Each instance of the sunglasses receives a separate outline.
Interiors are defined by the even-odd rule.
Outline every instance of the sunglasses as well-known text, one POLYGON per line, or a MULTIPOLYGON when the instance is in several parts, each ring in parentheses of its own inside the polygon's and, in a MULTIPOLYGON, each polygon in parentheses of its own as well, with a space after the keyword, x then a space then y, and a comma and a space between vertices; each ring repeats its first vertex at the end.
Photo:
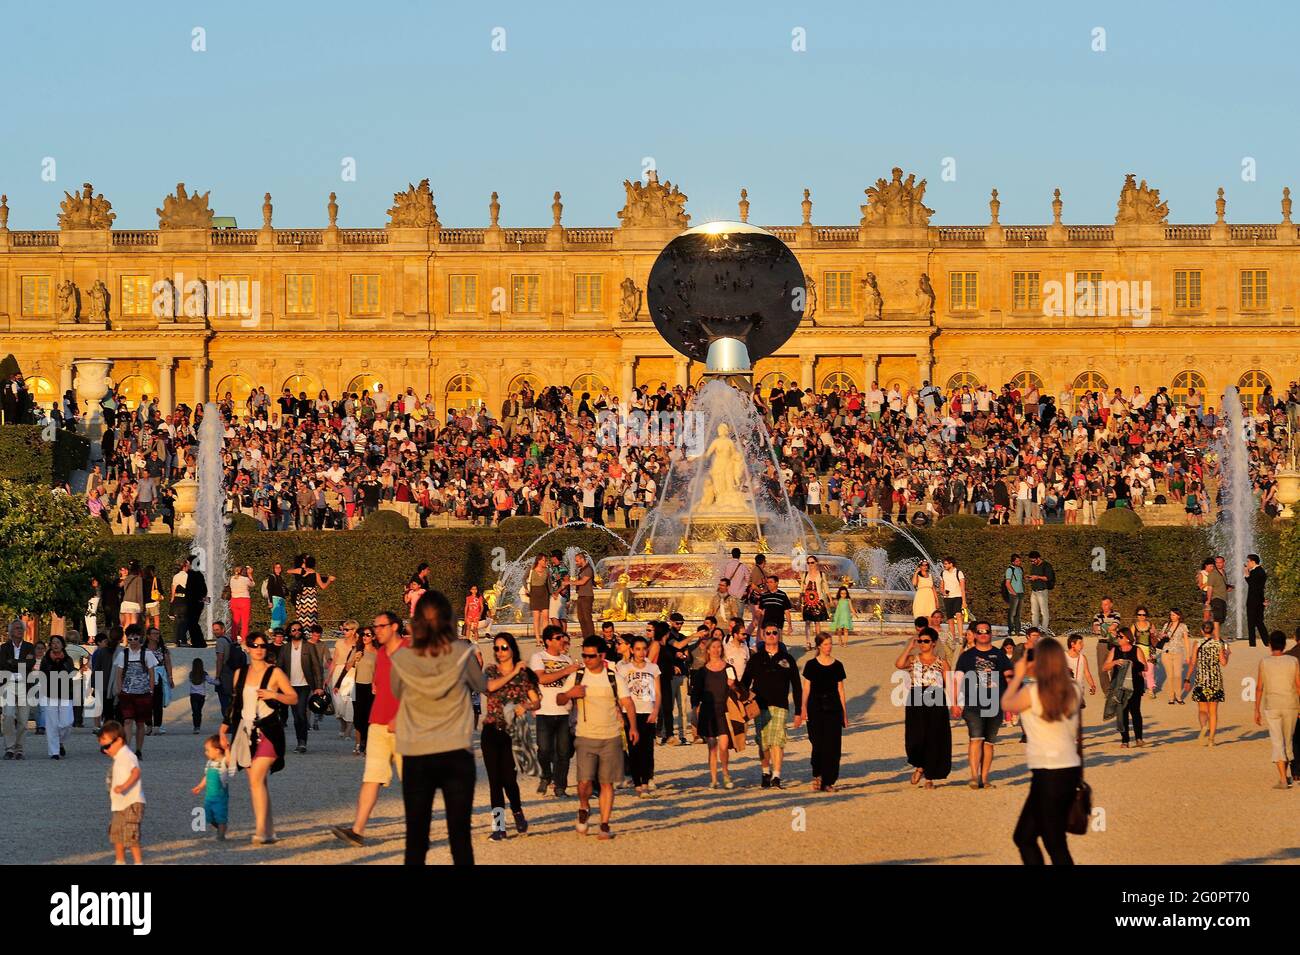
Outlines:
POLYGON ((496 652, 511 652, 509 647, 505 645, 498 645, 494 647, 496 652))
POLYGON ((919 645, 929 645, 933 643, 933 640, 926 638, 928 639, 919 639, 915 642, 919 645))
POLYGON ((592 652, 593 653, 587 653, 585 652, 581 654, 582 658, 587 659, 594 659, 599 658, 600 654, 592 652))
POLYGON ((103 753, 107 753, 108 750, 112 748, 112 747, 116 741, 105 744, 101 744, 98 749, 103 753))
POLYGON ((246 645, 247 649, 254 650, 260 649, 263 650, 267 649, 268 644, 264 643, 251 643, 246 645))

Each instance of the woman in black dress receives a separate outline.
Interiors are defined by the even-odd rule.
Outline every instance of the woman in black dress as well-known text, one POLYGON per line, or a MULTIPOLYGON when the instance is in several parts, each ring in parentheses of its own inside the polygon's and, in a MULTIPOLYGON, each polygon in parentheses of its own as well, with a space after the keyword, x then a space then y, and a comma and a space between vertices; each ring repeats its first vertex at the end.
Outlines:
POLYGON ((905 746, 908 763, 914 767, 910 782, 916 786, 924 777, 926 789, 932 789, 934 780, 945 780, 950 773, 952 744, 947 693, 948 665, 936 654, 938 635, 932 627, 923 627, 895 662, 896 670, 910 672, 910 686, 905 707, 905 746))
POLYGON ((817 654, 803 667, 803 689, 802 716, 808 725, 808 733, 812 748, 811 762, 814 791, 833 792, 839 774, 842 743, 842 732, 847 723, 844 683, 846 676, 842 663, 833 658, 833 642, 830 634, 822 632, 816 635, 817 654))
POLYGON ((1108 673, 1115 671, 1127 661, 1129 665, 1126 674, 1113 673, 1112 680, 1116 682, 1110 695, 1118 698, 1126 689, 1131 692, 1116 715, 1122 741, 1122 748, 1129 748, 1129 722, 1132 718, 1136 747, 1144 747, 1141 705, 1145 684, 1144 671, 1149 664, 1144 651, 1136 643, 1129 627, 1120 627, 1117 632, 1118 645, 1111 650, 1102 668, 1108 673))
POLYGON ((708 638, 706 664, 691 674, 690 698, 695 710, 698 735, 707 742, 710 777, 710 789, 718 789, 718 770, 720 762, 724 789, 734 789, 728 770, 730 741, 726 711, 728 691, 735 682, 734 671, 729 668, 724 657, 724 645, 721 637, 708 638))

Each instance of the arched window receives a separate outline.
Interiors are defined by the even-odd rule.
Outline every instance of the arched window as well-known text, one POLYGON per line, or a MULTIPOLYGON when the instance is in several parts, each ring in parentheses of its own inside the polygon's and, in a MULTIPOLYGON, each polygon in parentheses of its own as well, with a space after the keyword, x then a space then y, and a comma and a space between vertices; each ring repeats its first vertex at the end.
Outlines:
POLYGON ((321 389, 319 383, 314 377, 304 374, 299 374, 288 377, 282 387, 288 389, 294 397, 305 392, 308 398, 314 401, 321 389))
POLYGON ((1090 392, 1099 392, 1103 394, 1108 391, 1108 382, 1101 373, 1094 371, 1085 371, 1076 377, 1071 387, 1072 394, 1076 403, 1086 394, 1090 392))
POLYGON ((780 372, 771 372, 761 378, 756 387, 761 390, 761 394, 765 397, 771 389, 778 381, 783 383, 783 388, 788 389, 791 382, 797 380, 790 375, 780 372))
POLYGON ((41 376, 32 376, 25 379, 26 385, 35 405, 44 410, 48 410, 51 405, 60 401, 60 396, 52 382, 41 376))
POLYGON ((126 408, 133 409, 138 406, 144 396, 157 396, 158 392, 150 380, 141 375, 130 375, 118 383, 118 391, 126 408))
POLYGON ((1244 411, 1254 413, 1258 410, 1259 402, 1265 388, 1271 384, 1271 380, 1267 374, 1259 370, 1249 370, 1240 377, 1237 384, 1240 400, 1244 411))
POLYGON ((1206 390, 1206 380, 1202 374, 1189 370, 1178 373, 1174 378, 1170 390, 1170 398, 1176 406, 1184 406, 1187 402, 1189 392, 1194 389, 1203 396, 1206 390))
POLYGON ((544 387, 542 380, 536 375, 529 373, 524 373, 514 377, 510 382, 506 393, 512 393, 519 394, 524 384, 528 385, 534 395, 540 394, 544 387))
POLYGON ((594 398, 604 388, 608 387, 607 383, 597 375, 589 372, 578 376, 573 382, 571 389, 576 398, 580 399, 584 392, 588 393, 594 398))
POLYGON ((978 389, 981 384, 980 379, 973 373, 964 371, 952 375, 948 380, 946 387, 946 392, 952 392, 960 390, 963 386, 969 386, 973 389, 978 389))
POLYGON ((821 385, 821 392, 826 393, 830 392, 833 388, 837 388, 842 392, 856 389, 857 385, 854 379, 848 373, 841 371, 836 371, 825 376, 821 385))
POLYGON ((1035 388, 1041 393, 1044 387, 1044 383, 1040 376, 1031 371, 1022 371, 1011 378, 1010 383, 1013 389, 1020 392, 1023 397, 1031 388, 1035 388))
POLYGON ((459 410, 466 410, 482 406, 486 400, 486 389, 481 380, 471 374, 459 374, 452 377, 448 383, 445 391, 447 407, 459 410))
POLYGON ((363 373, 354 377, 347 386, 346 392, 350 394, 354 393, 359 396, 362 392, 369 392, 373 394, 377 389, 378 385, 384 384, 381 379, 376 376, 369 373, 363 373))
POLYGON ((243 414, 247 406, 247 400, 253 389, 253 383, 242 374, 231 374, 222 378, 217 384, 214 394, 216 400, 221 401, 225 399, 226 394, 230 393, 234 408, 235 414, 243 414))

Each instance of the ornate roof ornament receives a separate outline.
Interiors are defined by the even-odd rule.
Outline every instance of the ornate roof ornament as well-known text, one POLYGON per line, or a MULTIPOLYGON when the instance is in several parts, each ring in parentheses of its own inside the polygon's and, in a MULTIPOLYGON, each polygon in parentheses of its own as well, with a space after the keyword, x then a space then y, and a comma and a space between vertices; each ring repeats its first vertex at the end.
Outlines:
POLYGON ((1116 225, 1140 225, 1161 224, 1167 222, 1169 211, 1167 202, 1160 202, 1158 190, 1148 187, 1146 180, 1135 183, 1135 173, 1126 175, 1117 206, 1116 225))
POLYGON ((199 194, 189 195, 183 182, 177 184, 175 193, 164 198, 162 209, 156 209, 159 219, 159 229, 164 230, 191 229, 208 229, 212 228, 213 212, 208 205, 210 192, 199 194))
POLYGON ((861 226, 927 226, 934 211, 923 204, 926 180, 915 182, 915 174, 909 174, 904 181, 901 168, 892 168, 892 180, 878 179, 875 185, 864 190, 869 201, 860 207, 862 213, 861 226))
POLYGON ((429 179, 425 178, 417 186, 408 183, 408 190, 394 194, 394 205, 387 212, 390 218, 389 225, 393 227, 432 228, 440 227, 429 179))
POLYGON ((626 196, 624 208, 617 213, 623 227, 664 227, 687 228, 691 217, 683 211, 688 197, 669 181, 659 182, 656 170, 650 169, 644 186, 640 181, 624 181, 626 196))
POLYGON ((110 229, 116 216, 111 210, 111 203, 101 194, 94 196, 91 183, 84 183, 80 194, 65 192, 65 200, 60 203, 61 212, 58 218, 60 230, 97 230, 110 229))

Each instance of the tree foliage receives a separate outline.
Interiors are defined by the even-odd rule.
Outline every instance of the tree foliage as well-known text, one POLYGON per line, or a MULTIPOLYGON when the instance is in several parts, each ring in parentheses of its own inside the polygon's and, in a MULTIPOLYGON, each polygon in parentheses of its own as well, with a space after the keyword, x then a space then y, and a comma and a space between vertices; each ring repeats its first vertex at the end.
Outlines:
POLYGON ((105 566, 98 520, 90 515, 82 499, 38 486, 0 480, 0 606, 11 615, 24 610, 39 614, 52 611, 65 616, 82 614, 92 591, 91 581, 105 566))

